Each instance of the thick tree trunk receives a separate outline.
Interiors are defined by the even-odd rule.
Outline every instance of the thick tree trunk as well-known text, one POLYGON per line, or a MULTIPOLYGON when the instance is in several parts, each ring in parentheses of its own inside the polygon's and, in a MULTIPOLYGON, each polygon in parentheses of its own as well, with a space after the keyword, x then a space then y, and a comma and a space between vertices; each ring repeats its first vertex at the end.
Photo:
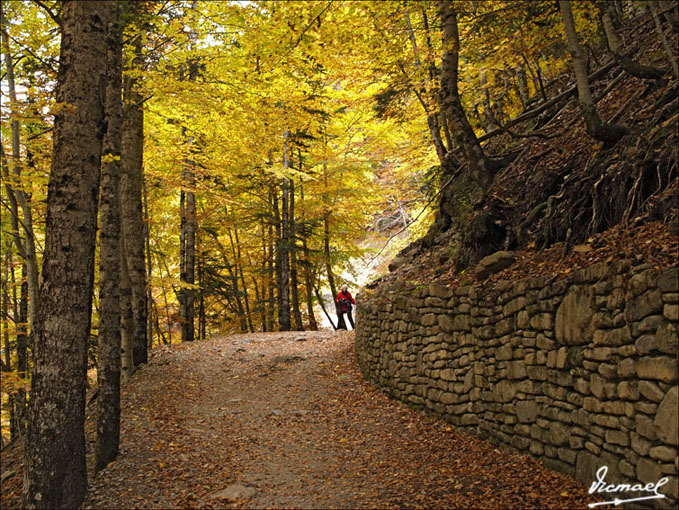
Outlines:
POLYGON ((34 365, 27 437, 25 445, 24 508, 78 508, 83 501, 87 487, 84 432, 87 349, 90 333, 101 148, 105 127, 103 97, 105 97, 106 73, 107 26, 114 13, 114 2, 74 2, 64 2, 61 14, 62 24, 60 67, 57 79, 56 102, 73 106, 56 114, 53 135, 53 157, 48 189, 45 246, 39 316, 35 331, 34 365))
POLYGON ((561 11, 568 44, 572 57, 577 83, 579 104, 585 121, 588 134, 596 139, 609 145, 614 143, 628 131, 624 127, 604 123, 599 116, 593 102, 585 57, 584 53, 578 41, 570 1, 568 0, 558 0, 561 11))
MULTIPOLYGON (((138 90, 137 80, 129 76, 125 80, 125 99, 121 146, 121 158, 123 171, 121 185, 122 230, 124 234, 124 255, 126 255, 131 287, 131 300, 134 325, 133 356, 135 367, 148 361, 147 338, 146 281, 144 230, 142 198, 143 172, 144 121, 141 95, 138 90)), ((132 66, 139 66, 141 43, 138 36, 136 50, 137 55, 133 61, 132 66)))
MULTIPOLYGON (((194 188, 195 179, 194 172, 194 161, 188 157, 183 160, 182 177, 183 186, 182 215, 182 229, 181 233, 183 253, 182 262, 183 271, 181 280, 190 286, 195 285, 195 240, 197 228, 196 203, 194 188)), ((181 305, 182 323, 182 342, 194 341, 195 335, 195 290, 190 287, 181 289, 182 301, 181 305)), ((192 60, 189 64, 188 80, 194 83, 198 76, 198 61, 192 60)), ((182 133, 185 138, 190 153, 194 153, 197 149, 194 135, 187 136, 187 130, 182 127, 182 133)), ((195 40, 195 34, 191 33, 190 38, 195 40)))
POLYGON ((121 94, 122 84, 122 30, 119 11, 118 18, 110 27, 108 50, 108 73, 105 102, 107 129, 102 149, 100 212, 99 328, 97 365, 98 407, 95 453, 95 472, 103 469, 117 456, 120 436, 120 389, 121 365, 120 296, 120 256, 121 236, 120 169, 122 110, 121 94))
POLYGON ((459 39, 456 10, 453 2, 449 0, 438 1, 438 10, 442 25, 444 50, 441 69, 441 88, 439 92, 439 98, 442 110, 445 114, 457 145, 460 149, 473 179, 485 190, 490 186, 496 169, 486 157, 462 107, 458 87, 458 79, 459 39))
POLYGON ((611 3, 601 0, 597 0, 597 5, 609 48, 614 57, 621 67, 630 74, 636 77, 641 78, 660 79, 664 75, 664 71, 654 67, 641 64, 634 60, 623 51, 622 44, 615 29, 611 15, 611 9, 615 8, 611 3))

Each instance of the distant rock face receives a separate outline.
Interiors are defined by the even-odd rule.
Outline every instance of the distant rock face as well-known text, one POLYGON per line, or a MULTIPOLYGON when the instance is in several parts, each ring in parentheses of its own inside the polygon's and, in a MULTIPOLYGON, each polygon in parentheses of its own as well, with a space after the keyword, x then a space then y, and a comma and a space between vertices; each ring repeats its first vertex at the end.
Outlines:
POLYGON ((514 252, 498 251, 482 259, 477 265, 475 271, 476 274, 479 279, 484 279, 491 275, 509 267, 516 261, 516 255, 514 252))
POLYGON ((256 492, 254 488, 242 486, 243 485, 234 484, 212 495, 210 499, 225 499, 232 502, 240 500, 248 499, 254 496, 256 492))

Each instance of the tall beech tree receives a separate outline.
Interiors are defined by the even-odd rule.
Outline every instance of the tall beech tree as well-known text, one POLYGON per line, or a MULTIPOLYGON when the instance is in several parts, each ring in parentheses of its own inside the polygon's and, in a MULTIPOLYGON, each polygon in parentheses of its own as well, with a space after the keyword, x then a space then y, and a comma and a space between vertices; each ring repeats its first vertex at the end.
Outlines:
POLYGON ((483 151, 464 111, 460 97, 458 85, 458 66, 460 47, 456 6, 452 0, 440 0, 437 5, 439 15, 441 22, 443 45, 443 54, 441 68, 441 85, 439 95, 440 104, 457 145, 462 151, 471 176, 483 189, 487 189, 492 181, 496 168, 483 151))
POLYGON ((596 139, 604 142, 609 145, 614 143, 628 132, 624 127, 603 122, 596 109, 592 96, 585 56, 578 39, 570 0, 558 0, 565 28, 566 37, 571 55, 577 82, 578 98, 582 114, 584 118, 588 134, 596 139))
POLYGON ((34 362, 25 456, 24 489, 24 506, 28 508, 78 508, 83 501, 87 487, 84 431, 87 347, 89 342, 93 285, 101 149, 105 128, 104 104, 107 70, 107 28, 114 16, 115 5, 112 1, 92 2, 69 1, 64 3, 61 14, 62 32, 59 73, 55 100, 65 106, 55 115, 52 164, 48 190, 45 247, 40 295, 39 319, 35 329, 34 362))
POLYGON ((99 326, 97 366, 98 405, 96 445, 95 450, 95 470, 99 471, 115 458, 118 452, 120 435, 121 334, 120 327, 120 288, 121 226, 120 181, 121 128, 123 115, 121 95, 122 85, 122 34, 121 5, 117 2, 116 18, 111 24, 108 40, 108 63, 105 108, 107 127, 102 150, 100 207, 99 326))
POLYGON ((144 226, 142 200, 143 174, 144 126, 143 97, 140 91, 139 78, 135 75, 141 67, 142 36, 141 31, 134 36, 134 55, 129 65, 129 72, 124 79, 124 99, 121 147, 121 159, 123 172, 121 183, 121 195, 123 242, 123 255, 126 259, 131 292, 130 299, 133 320, 132 333, 133 360, 135 366, 146 363, 148 358, 147 343, 146 271, 144 226))

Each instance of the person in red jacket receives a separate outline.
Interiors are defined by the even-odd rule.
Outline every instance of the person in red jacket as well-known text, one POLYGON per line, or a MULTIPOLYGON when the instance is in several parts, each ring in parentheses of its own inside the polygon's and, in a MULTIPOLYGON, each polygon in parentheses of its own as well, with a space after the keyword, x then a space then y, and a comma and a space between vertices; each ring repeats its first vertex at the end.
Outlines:
POLYGON ((346 314, 353 329, 355 329, 352 313, 352 305, 357 304, 352 295, 348 292, 346 284, 336 298, 338 318, 338 329, 347 329, 346 324, 343 318, 343 314, 346 314))

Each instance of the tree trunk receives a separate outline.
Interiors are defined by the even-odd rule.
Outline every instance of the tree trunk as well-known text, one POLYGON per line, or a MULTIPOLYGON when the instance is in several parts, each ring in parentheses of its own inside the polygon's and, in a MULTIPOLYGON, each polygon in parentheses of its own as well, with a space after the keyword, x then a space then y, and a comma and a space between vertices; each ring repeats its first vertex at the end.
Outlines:
POLYGON ((153 307, 153 298, 151 285, 152 271, 152 263, 150 243, 150 227, 147 188, 145 180, 142 183, 143 191, 144 221, 144 233, 146 257, 146 287, 147 292, 146 301, 147 327, 147 350, 151 350, 153 345, 153 333, 154 323, 152 315, 153 307))
MULTIPOLYGON (((318 325, 315 317, 313 303, 313 293, 312 284, 313 280, 312 273, 313 265, 311 261, 310 252, 308 247, 307 238, 309 234, 305 232, 302 235, 302 246, 304 257, 304 274, 307 305, 307 312, 309 323, 309 329, 313 331, 318 331, 318 325)), ((300 197, 303 202, 304 200, 304 189, 303 184, 300 184, 300 197)), ((299 152, 300 166, 300 172, 301 170, 302 162, 301 151, 299 152)), ((305 219, 303 214, 302 221, 305 219)))
MULTIPOLYGON (((11 238, 7 238, 6 243, 6 249, 4 252, 4 260, 2 260, 3 269, 1 287, 2 285, 2 325, 4 344, 4 355, 5 361, 0 360, 0 371, 5 372, 12 372, 12 351, 10 343, 9 326, 10 317, 9 314, 9 298, 10 272, 11 238)), ((15 415, 15 397, 10 393, 8 397, 7 406, 9 409, 9 418, 10 430, 9 441, 12 442, 18 435, 18 428, 15 415)), ((14 307, 16 311, 16 291, 14 288, 14 307)), ((4 447, 4 443, 0 436, 0 448, 4 447)), ((13 318, 16 324, 17 318, 17 314, 15 313, 13 318)))
MULTIPOLYGON (((339 310, 335 301, 338 294, 335 283, 335 280, 332 268, 332 263, 330 249, 330 231, 329 220, 330 212, 327 212, 324 218, 324 245, 325 265, 329 284, 332 296, 332 301, 335 307, 338 319, 338 323, 335 329, 342 328, 347 329, 344 324, 343 317, 339 314, 339 310)), ((325 308, 319 294, 316 295, 319 300, 319 303, 326 314, 325 308)))
POLYGON ((107 85, 105 102, 107 129, 102 148, 100 216, 99 328, 97 366, 98 407, 95 453, 95 471, 100 471, 117 456, 120 436, 120 390, 121 356, 120 307, 120 255, 121 238, 120 169, 122 110, 121 94, 122 82, 122 30, 119 11, 118 18, 112 25, 109 36, 107 85))
MULTIPOLYGON (((148 362, 147 337, 146 282, 144 227, 142 199, 143 171, 144 121, 142 103, 143 98, 139 92, 137 80, 128 76, 125 80, 125 100, 121 144, 121 159, 123 171, 121 185, 122 230, 124 234, 124 256, 126 256, 131 288, 131 302, 133 313, 133 358, 135 366, 148 362)), ((137 37, 135 50, 136 54, 131 65, 137 68, 140 64, 141 38, 137 37)))
POLYGON ((457 23, 457 15, 453 1, 448 0, 440 0, 437 5, 442 25, 444 50, 441 69, 441 88, 439 92, 439 98, 442 111, 444 111, 457 145, 461 150, 472 177, 484 191, 490 186, 496 169, 486 157, 468 120, 461 103, 458 86, 459 37, 457 23))
POLYGON ((588 134, 596 139, 601 141, 608 145, 612 145, 628 131, 624 127, 604 123, 599 116, 593 102, 584 53, 578 41, 570 1, 568 0, 559 0, 559 4, 563 18, 568 45, 571 53, 576 77, 580 107, 585 121, 588 134))
POLYGON ((292 306, 295 328, 296 331, 304 331, 300 308, 298 286, 297 257, 295 223, 295 194, 294 181, 289 178, 289 191, 290 195, 289 204, 289 222, 290 226, 289 231, 290 270, 290 283, 292 298, 292 306))
POLYGON ((515 72, 517 77, 519 97, 521 101, 524 111, 527 107, 529 102, 530 96, 529 92, 525 66, 520 62, 515 69, 515 72))
MULTIPOLYGON (((198 334, 199 340, 205 340, 206 336, 206 325, 205 302, 204 292, 201 290, 199 300, 198 325, 198 334)), ((201 256, 199 257, 198 270, 198 282, 202 290, 204 288, 204 255, 201 251, 201 256)))
MULTIPOLYGON (((280 279, 278 283, 279 301, 279 330, 288 332, 291 328, 290 305, 290 256, 289 256, 291 240, 290 235, 289 200, 290 198, 289 179, 283 177, 282 186, 281 209, 281 233, 279 249, 278 249, 281 267, 280 274, 280 279)), ((283 162, 283 166, 286 171, 289 167, 288 144, 289 138, 289 133, 286 129, 284 133, 283 162)))
POLYGON ((651 66, 647 66, 639 63, 623 52, 622 45, 612 21, 611 10, 614 6, 608 2, 601 0, 597 0, 597 6, 606 37, 608 47, 615 59, 623 69, 633 76, 640 78, 661 79, 665 71, 651 66))
MULTIPOLYGON (((274 331, 275 287, 275 281, 274 277, 276 272, 274 266, 275 259, 274 250, 274 226, 269 222, 268 231, 268 257, 267 278, 268 296, 267 319, 267 331, 274 331)), ((272 210, 274 199, 273 194, 270 190, 270 199, 272 210)))
POLYGON ((45 246, 39 313, 40 319, 36 324, 34 363, 27 438, 25 445, 24 496, 23 506, 29 508, 78 508, 84 500, 87 486, 84 431, 87 354, 90 333, 101 148, 105 125, 103 100, 106 83, 107 26, 114 13, 114 2, 65 2, 61 13, 62 31, 59 73, 57 79, 56 102, 73 106, 56 114, 53 135, 53 157, 48 189, 45 246))
MULTIPOLYGON (((182 281, 190 286, 195 285, 195 238, 197 229, 196 200, 194 189, 195 180, 194 171, 194 161, 188 157, 183 160, 182 177, 183 187, 182 230, 183 264, 182 281)), ((195 336, 195 291, 191 286, 181 289, 182 299, 182 342, 194 341, 195 336)), ((195 82, 198 76, 198 64, 197 60, 190 60, 188 78, 190 82, 195 82)), ((182 133, 187 142, 189 153, 196 152, 196 142, 193 135, 187 136, 187 129, 182 126, 182 133)), ((191 33, 190 37, 193 42, 195 34, 191 33)))
POLYGON ((313 303, 312 276, 311 272, 312 270, 308 247, 306 238, 303 238, 302 245, 305 258, 304 271, 305 284, 307 304, 307 312, 309 323, 309 329, 312 331, 318 331, 318 326, 314 312, 313 303))
POLYGON ((228 232, 235 262, 235 272, 234 276, 236 279, 236 284, 239 277, 240 279, 242 288, 245 319, 247 322, 247 331, 255 333, 252 321, 248 292, 244 276, 241 253, 240 241, 239 240, 237 227, 234 229, 235 241, 229 228, 228 232))
POLYGON ((134 344, 134 320, 133 318, 131 288, 127 263, 127 257, 123 255, 124 235, 121 228, 120 257, 120 282, 119 286, 120 298, 121 338, 121 377, 123 382, 127 382, 131 378, 135 371, 135 367, 133 358, 134 344))
MULTIPOLYGON (((180 244, 179 249, 180 261, 180 282, 186 282, 186 193, 183 187, 180 191, 180 244)), ((179 302, 181 326, 181 341, 185 342, 186 332, 184 322, 187 316, 186 305, 186 290, 181 285, 176 293, 179 302)), ((185 176, 185 169, 182 167, 182 181, 185 176)), ((169 277, 169 269, 168 274, 169 277)))
POLYGON ((679 65, 676 58, 674 56, 673 51, 665 35, 660 21, 655 3, 652 1, 648 1, 648 6, 656 28, 656 31, 660 39, 666 54, 666 56, 671 65, 675 78, 679 78, 679 65))

